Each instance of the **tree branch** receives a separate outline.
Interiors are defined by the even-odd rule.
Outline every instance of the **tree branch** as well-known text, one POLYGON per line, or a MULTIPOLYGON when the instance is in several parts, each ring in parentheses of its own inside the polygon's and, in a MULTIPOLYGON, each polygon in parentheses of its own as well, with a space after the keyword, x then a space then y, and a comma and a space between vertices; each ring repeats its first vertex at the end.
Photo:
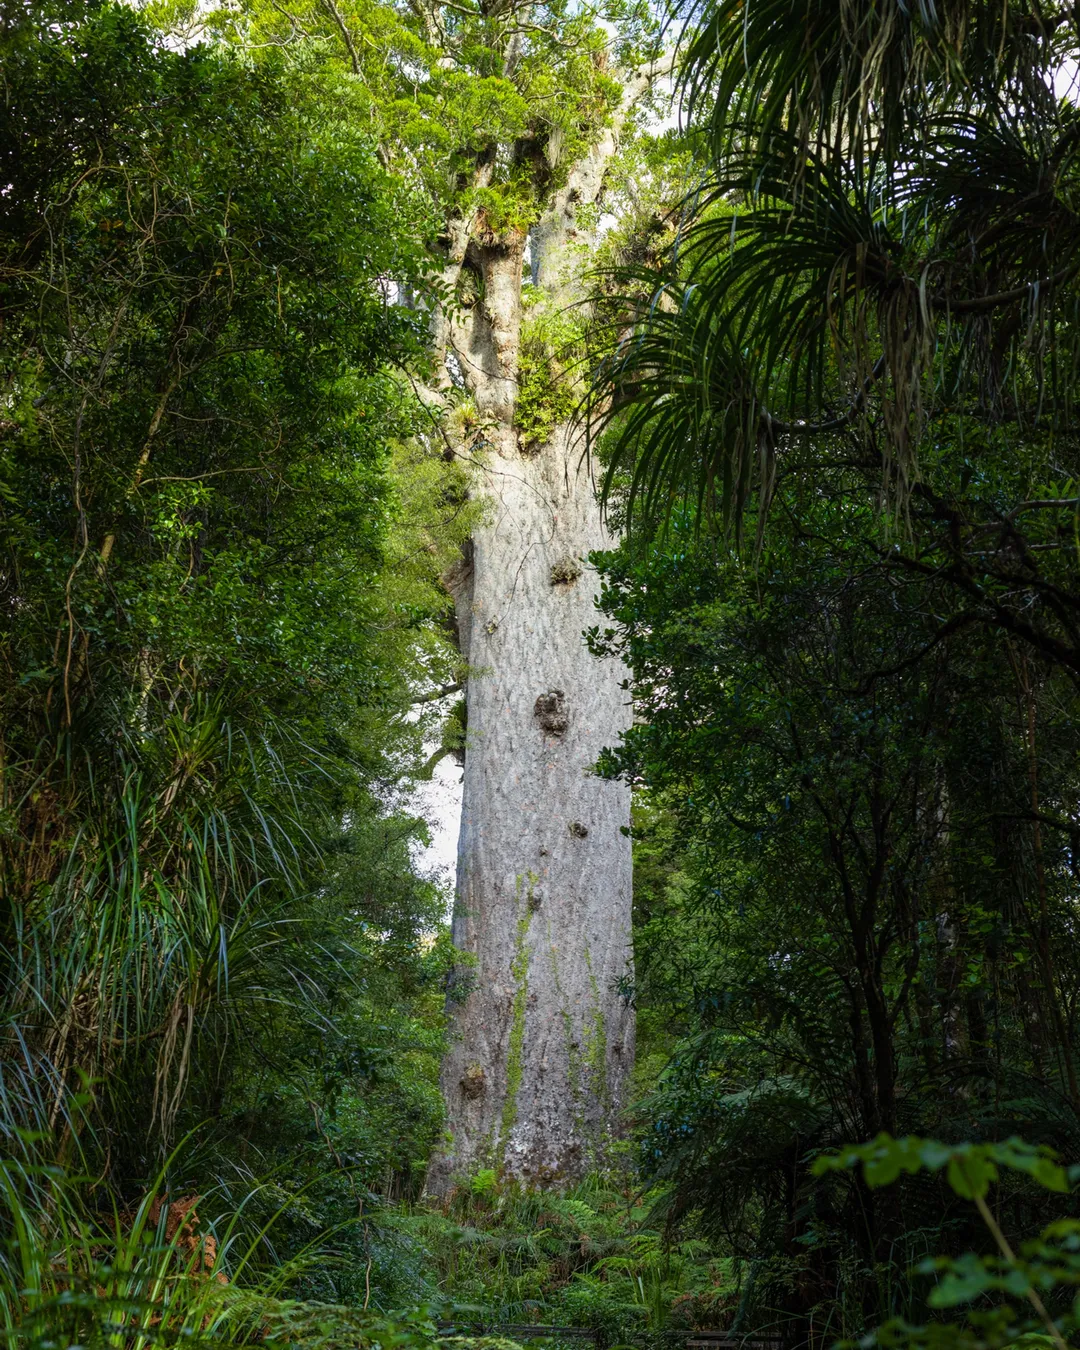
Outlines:
POLYGON ((415 706, 438 701, 452 693, 460 691, 463 687, 464 681, 457 681, 441 686, 436 690, 420 696, 411 700, 411 706, 415 706))
POLYGON ((362 71, 357 52, 350 33, 334 0, 323 0, 324 5, 330 14, 339 30, 348 52, 352 66, 353 73, 361 77, 362 71))
POLYGON ((946 308, 955 313, 979 313, 1023 299, 1035 289, 1050 288, 1075 276, 1080 266, 1074 263, 1067 266, 1049 277, 1026 283, 1010 290, 964 300, 951 300, 946 296, 935 297, 935 306, 946 308))
POLYGON ((842 689, 843 694, 858 697, 864 697, 869 693, 877 680, 898 674, 918 663, 951 634, 969 625, 985 621, 980 615, 966 610, 947 620, 927 643, 912 655, 889 667, 870 672, 857 687, 842 689))

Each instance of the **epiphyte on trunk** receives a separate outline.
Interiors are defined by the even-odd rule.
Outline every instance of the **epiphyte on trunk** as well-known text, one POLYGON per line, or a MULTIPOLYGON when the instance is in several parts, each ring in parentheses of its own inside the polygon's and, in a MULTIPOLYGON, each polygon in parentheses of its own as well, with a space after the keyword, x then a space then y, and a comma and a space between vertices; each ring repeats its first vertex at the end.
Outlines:
POLYGON ((576 558, 566 556, 553 563, 550 570, 550 579, 552 587, 572 585, 582 574, 582 567, 576 558))
POLYGON ((539 695, 534 703, 534 713, 544 733, 554 737, 562 737, 567 731, 569 719, 565 703, 565 696, 562 690, 550 690, 539 695))
POLYGON ((484 1069, 480 1064, 474 1063, 468 1066, 460 1081, 461 1088, 465 1096, 470 1099, 475 1099, 483 1093, 485 1088, 485 1074, 484 1069))

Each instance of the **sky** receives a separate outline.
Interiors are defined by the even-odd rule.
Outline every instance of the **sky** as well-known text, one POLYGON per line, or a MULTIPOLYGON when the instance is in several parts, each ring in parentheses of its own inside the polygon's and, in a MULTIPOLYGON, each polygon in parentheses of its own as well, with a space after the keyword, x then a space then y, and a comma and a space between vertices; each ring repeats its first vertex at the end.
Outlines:
MULTIPOLYGON (((432 843, 428 848, 417 850, 415 861, 422 870, 439 869, 444 873, 443 879, 450 885, 454 884, 457 841, 461 810, 463 771, 453 756, 446 756, 437 764, 431 781, 418 786, 411 800, 410 808, 427 819, 431 831, 432 843)), ((429 753, 435 749, 434 744, 427 748, 429 753)))

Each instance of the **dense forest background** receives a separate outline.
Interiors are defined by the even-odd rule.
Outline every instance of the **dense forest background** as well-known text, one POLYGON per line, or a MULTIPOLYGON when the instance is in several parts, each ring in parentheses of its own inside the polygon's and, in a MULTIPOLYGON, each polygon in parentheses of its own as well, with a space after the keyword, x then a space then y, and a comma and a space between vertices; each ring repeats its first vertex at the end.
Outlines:
POLYGON ((79 1, 8 6, 0 17, 0 1203, 0 1329, 13 1346, 500 1344, 475 1323, 593 1327, 605 1343, 660 1345, 703 1327, 788 1344, 1065 1347, 1077 1324, 1080 980, 1075 899, 1080 876, 1080 503, 1073 399, 1080 298, 1076 10, 1051 1, 726 0, 667 16, 633 4, 262 4, 131 7, 79 1), (582 263, 589 302, 534 314, 523 343, 519 412, 538 430, 574 414, 622 544, 594 561, 605 581, 590 645, 625 660, 636 725, 598 766, 635 786, 635 973, 621 991, 638 1013, 633 1106, 582 1179, 530 1190, 484 1167, 436 1203, 423 1195, 428 1162, 445 1129, 439 1077, 453 987, 446 878, 424 872, 414 786, 467 747, 448 576, 485 505, 472 488, 484 425, 462 390, 424 401, 433 308, 439 293, 439 233, 451 198, 493 237, 534 223, 514 165, 493 188, 467 178, 493 136, 528 146, 535 125, 587 148, 617 106, 610 66, 633 69, 667 51, 681 122, 658 89, 634 113, 609 174, 602 241, 582 263))

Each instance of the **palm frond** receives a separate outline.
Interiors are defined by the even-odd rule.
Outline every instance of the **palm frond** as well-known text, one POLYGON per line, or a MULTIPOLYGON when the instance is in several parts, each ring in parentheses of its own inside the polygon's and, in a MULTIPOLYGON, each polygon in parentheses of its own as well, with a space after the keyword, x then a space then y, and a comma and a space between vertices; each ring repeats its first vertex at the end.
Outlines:
POLYGON ((796 135, 802 148, 823 147, 836 159, 862 145, 870 121, 876 123, 892 162, 919 150, 924 119, 944 101, 964 108, 1000 91, 1045 101, 1064 28, 1060 19, 1048 19, 1034 0, 971 4, 969 0, 925 0, 909 5, 896 0, 801 0, 796 5, 783 0, 718 0, 690 10, 682 84, 691 114, 707 122, 720 159, 749 134, 758 147, 780 129, 796 135))

